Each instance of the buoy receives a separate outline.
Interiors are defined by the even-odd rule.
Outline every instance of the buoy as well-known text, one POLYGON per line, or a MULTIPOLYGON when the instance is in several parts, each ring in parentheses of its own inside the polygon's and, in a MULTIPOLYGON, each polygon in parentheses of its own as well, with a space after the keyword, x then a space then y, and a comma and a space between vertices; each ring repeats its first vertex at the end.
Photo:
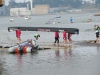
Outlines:
POLYGON ((14 19, 10 19, 10 22, 14 22, 14 19))
POLYGON ((55 22, 53 20, 53 24, 55 24, 55 22))
POLYGON ((31 19, 29 16, 26 16, 24 19, 28 20, 31 19))

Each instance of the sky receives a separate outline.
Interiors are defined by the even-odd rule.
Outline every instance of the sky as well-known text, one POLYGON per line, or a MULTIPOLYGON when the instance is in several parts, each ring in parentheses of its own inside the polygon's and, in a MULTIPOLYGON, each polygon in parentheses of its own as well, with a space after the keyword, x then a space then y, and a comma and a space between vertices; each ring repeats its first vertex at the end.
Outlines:
MULTIPOLYGON (((11 0, 5 0, 5 5, 8 5, 8 2, 11 0)), ((24 2, 24 0, 14 0, 17 2, 24 2)), ((26 2, 31 0, 25 0, 26 2)))

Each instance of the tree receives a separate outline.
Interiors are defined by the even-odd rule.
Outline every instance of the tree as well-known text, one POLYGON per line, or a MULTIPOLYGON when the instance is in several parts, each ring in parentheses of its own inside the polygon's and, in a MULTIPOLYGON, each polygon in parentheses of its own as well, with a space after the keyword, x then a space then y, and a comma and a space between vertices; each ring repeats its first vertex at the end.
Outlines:
POLYGON ((100 0, 96 0, 96 2, 95 0, 96 6, 100 5, 100 0))
POLYGON ((9 4, 10 8, 12 8, 16 7, 17 2, 16 4, 15 0, 10 0, 8 6, 9 4))

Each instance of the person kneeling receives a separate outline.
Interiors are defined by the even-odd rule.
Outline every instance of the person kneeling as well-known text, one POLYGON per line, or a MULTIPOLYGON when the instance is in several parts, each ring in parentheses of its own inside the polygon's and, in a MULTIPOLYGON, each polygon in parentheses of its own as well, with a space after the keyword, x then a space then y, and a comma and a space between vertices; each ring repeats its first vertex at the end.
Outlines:
POLYGON ((37 41, 40 36, 39 34, 35 34, 34 36, 36 39, 37 41))

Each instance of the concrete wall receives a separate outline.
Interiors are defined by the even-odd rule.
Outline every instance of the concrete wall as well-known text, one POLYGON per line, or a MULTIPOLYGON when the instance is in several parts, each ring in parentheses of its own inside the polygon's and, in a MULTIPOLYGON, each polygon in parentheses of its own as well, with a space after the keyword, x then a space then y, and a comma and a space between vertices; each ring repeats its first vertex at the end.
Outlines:
POLYGON ((5 16, 6 15, 5 4, 4 6, 0 7, 0 16, 5 16))
POLYGON ((35 8, 32 8, 32 15, 35 15, 35 8))
POLYGON ((26 8, 11 8, 10 11, 10 16, 14 16, 27 15, 31 15, 32 14, 31 11, 26 8))
POLYGON ((35 5, 35 15, 48 14, 49 12, 49 5, 35 5))

